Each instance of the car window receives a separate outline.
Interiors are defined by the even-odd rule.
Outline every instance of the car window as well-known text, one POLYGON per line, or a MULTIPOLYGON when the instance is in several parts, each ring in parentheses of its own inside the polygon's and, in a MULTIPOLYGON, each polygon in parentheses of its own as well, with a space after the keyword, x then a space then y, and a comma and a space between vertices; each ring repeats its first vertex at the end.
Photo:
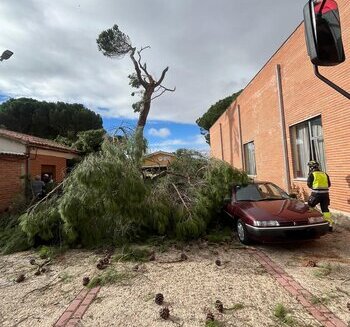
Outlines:
POLYGON ((273 184, 269 183, 259 183, 255 184, 249 184, 249 185, 236 188, 236 201, 255 201, 274 200, 285 199, 289 198, 288 194, 278 187, 273 184))
POLYGON ((239 201, 256 201, 261 199, 262 198, 260 193, 258 189, 256 184, 248 184, 250 185, 240 187, 236 189, 236 200, 239 201))
POLYGON ((269 183, 268 183, 264 185, 266 186, 266 187, 269 191, 269 196, 271 196, 281 198, 289 198, 289 195, 284 191, 280 188, 273 184, 269 183))
POLYGON ((268 189, 267 184, 258 184, 258 189, 262 197, 268 197, 270 194, 271 193, 269 187, 268 189))

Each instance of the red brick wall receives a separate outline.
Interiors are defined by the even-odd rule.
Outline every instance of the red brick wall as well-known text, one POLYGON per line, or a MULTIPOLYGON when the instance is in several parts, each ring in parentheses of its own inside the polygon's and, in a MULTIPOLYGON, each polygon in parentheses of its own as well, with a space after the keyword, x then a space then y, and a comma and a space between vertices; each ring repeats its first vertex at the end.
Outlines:
POLYGON ((29 171, 32 178, 37 175, 41 176, 42 172, 42 165, 51 165, 55 166, 56 174, 55 178, 55 182, 60 182, 64 179, 66 170, 66 159, 64 158, 51 156, 41 155, 36 155, 32 154, 31 156, 31 160, 29 162, 29 171))
MULTIPOLYGON (((242 138, 243 144, 254 140, 256 153, 257 179, 272 181, 281 186, 286 187, 279 109, 276 76, 276 64, 281 65, 282 82, 285 112, 287 139, 290 168, 291 183, 299 186, 308 192, 306 182, 294 178, 289 130, 290 126, 314 116, 321 115, 323 127, 327 171, 332 181, 331 196, 331 208, 350 213, 350 101, 316 78, 306 50, 303 25, 301 25, 275 54, 245 89, 234 104, 220 117, 210 130, 212 155, 221 159, 221 145, 224 150, 224 160, 241 169, 241 153, 236 141, 238 133, 238 118, 236 106, 241 107, 242 138), (222 146, 220 138, 220 123, 222 131, 222 146)), ((350 58, 346 62, 336 67, 320 68, 321 72, 337 84, 350 91, 350 58)), ((350 56, 350 22, 348 18, 350 14, 350 2, 343 0, 338 0, 342 22, 343 38, 346 54, 350 56)))
POLYGON ((8 208, 11 203, 15 197, 23 191, 23 181, 19 178, 25 174, 25 160, 0 157, 0 212, 1 212, 8 208))

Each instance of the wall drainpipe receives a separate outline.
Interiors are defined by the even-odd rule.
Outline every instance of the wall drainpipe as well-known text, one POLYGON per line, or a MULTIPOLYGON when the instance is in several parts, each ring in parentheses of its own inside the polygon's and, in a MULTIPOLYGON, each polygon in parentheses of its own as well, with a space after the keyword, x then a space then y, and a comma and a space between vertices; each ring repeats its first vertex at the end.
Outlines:
POLYGON ((241 163, 242 171, 244 168, 244 153, 242 139, 242 133, 241 122, 240 105, 237 106, 238 119, 239 139, 240 148, 241 156, 241 163))
POLYGON ((284 109, 283 92, 282 85, 281 68, 280 64, 277 64, 276 67, 277 87, 278 93, 279 107, 282 136, 283 156, 284 160, 285 178, 285 186, 289 194, 291 191, 291 184, 290 171, 289 160, 287 144, 286 128, 285 121, 285 113, 284 109))
POLYGON ((224 160, 224 156, 223 143, 222 129, 222 125, 221 122, 219 125, 220 129, 220 135, 221 151, 221 160, 224 160))

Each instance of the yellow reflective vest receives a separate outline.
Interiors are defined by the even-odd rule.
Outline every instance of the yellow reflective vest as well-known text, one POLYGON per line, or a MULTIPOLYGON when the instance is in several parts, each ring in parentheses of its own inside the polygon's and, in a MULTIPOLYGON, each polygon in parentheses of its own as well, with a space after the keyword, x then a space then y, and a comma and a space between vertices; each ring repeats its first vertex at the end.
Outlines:
POLYGON ((316 171, 311 174, 313 174, 313 178, 312 189, 315 190, 328 190, 329 187, 328 178, 327 174, 321 171, 316 171))

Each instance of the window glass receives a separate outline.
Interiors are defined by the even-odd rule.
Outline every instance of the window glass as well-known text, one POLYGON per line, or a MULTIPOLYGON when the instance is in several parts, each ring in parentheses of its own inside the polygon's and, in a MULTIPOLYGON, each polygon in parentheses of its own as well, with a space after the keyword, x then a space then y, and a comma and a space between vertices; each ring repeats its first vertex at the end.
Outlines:
POLYGON ((284 192, 284 191, 273 184, 269 183, 256 183, 245 186, 241 186, 236 188, 236 201, 260 201, 281 200, 289 198, 288 194, 284 192))
POLYGON ((249 176, 250 175, 256 175, 256 170, 255 153, 255 149, 254 142, 250 142, 244 145, 245 165, 245 169, 249 176))
POLYGON ((297 178, 307 178, 309 171, 307 164, 310 160, 315 160, 320 163, 320 166, 323 171, 326 167, 325 162, 324 148, 323 133, 321 117, 317 117, 293 126, 290 129, 293 159, 294 176, 297 178))

